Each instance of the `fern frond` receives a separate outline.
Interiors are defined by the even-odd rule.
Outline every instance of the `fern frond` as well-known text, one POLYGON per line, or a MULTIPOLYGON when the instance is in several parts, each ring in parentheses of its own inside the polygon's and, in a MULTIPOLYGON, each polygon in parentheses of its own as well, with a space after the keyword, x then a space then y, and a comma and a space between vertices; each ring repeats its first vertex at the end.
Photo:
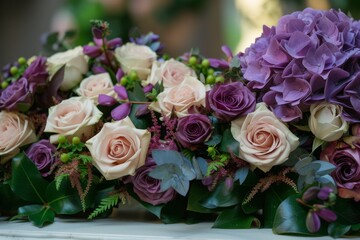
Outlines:
POLYGON ((82 162, 84 165, 89 164, 87 163, 91 163, 93 162, 93 158, 91 156, 80 154, 78 157, 82 162))
POLYGON ((111 208, 115 207, 118 203, 119 201, 119 197, 120 197, 118 193, 114 195, 111 195, 101 200, 100 205, 89 215, 88 219, 90 220, 105 212, 111 208))
POLYGON ((60 175, 55 177, 56 190, 59 190, 62 182, 64 178, 69 177, 69 174, 62 174, 60 175))

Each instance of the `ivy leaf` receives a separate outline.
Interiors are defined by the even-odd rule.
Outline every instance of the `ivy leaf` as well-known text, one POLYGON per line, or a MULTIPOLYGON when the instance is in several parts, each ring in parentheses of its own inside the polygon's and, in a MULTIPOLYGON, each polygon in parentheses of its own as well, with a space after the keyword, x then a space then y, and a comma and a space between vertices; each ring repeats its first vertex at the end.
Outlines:
POLYGON ((248 229, 255 225, 260 228, 260 221, 256 218, 254 216, 248 215, 245 214, 240 207, 236 207, 231 209, 227 209, 221 212, 221 213, 217 218, 213 226, 213 228, 231 229, 248 229))
POLYGON ((14 193, 11 189, 9 184, 6 182, 2 182, 4 183, 0 183, 0 213, 4 215, 8 215, 6 214, 12 215, 14 211, 16 214, 18 207, 26 204, 27 203, 16 195, 14 193))
POLYGON ((143 104, 132 104, 131 106, 131 110, 129 116, 129 117, 132 121, 136 128, 141 129, 147 129, 148 125, 149 119, 145 117, 138 118, 136 115, 136 114, 138 110, 142 105, 143 104))
POLYGON ((272 229, 275 234, 292 234, 315 235, 323 235, 326 233, 326 229, 322 227, 317 233, 313 234, 308 231, 306 227, 306 217, 308 210, 301 205, 295 200, 301 196, 297 194, 290 196, 281 203, 278 208, 276 212, 272 229))
POLYGON ((57 188, 56 183, 56 181, 51 182, 47 188, 46 191, 46 196, 48 201, 48 205, 58 214, 75 214, 81 211, 83 209, 82 208, 79 196, 77 191, 71 187, 71 185, 67 177, 63 181, 63 182, 59 188, 57 188))
POLYGON ((45 191, 49 183, 43 179, 36 167, 30 159, 23 153, 20 153, 12 159, 12 178, 10 183, 11 189, 12 187, 13 192, 23 199, 30 202, 35 203, 46 203, 45 196, 45 191))
POLYGON ((288 197, 296 193, 293 188, 287 185, 282 184, 280 185, 272 185, 266 192, 265 197, 263 200, 264 205, 263 209, 264 217, 264 227, 267 228, 271 228, 273 225, 274 218, 277 210, 280 204, 288 197))
POLYGON ((46 223, 53 223, 55 218, 55 213, 51 209, 47 207, 43 207, 40 212, 36 213, 33 214, 28 216, 30 221, 36 226, 39 227, 44 227, 42 226, 46 223))
POLYGON ((352 199, 349 199, 337 198, 335 205, 333 206, 333 210, 334 210, 337 216, 337 223, 345 225, 349 225, 360 224, 360 204, 352 199))
POLYGON ((209 213, 217 211, 217 209, 211 209, 204 207, 200 204, 201 200, 202 200, 210 196, 211 194, 207 188, 200 182, 202 181, 193 181, 190 187, 188 201, 187 206, 187 210, 195 212, 205 213, 209 213))

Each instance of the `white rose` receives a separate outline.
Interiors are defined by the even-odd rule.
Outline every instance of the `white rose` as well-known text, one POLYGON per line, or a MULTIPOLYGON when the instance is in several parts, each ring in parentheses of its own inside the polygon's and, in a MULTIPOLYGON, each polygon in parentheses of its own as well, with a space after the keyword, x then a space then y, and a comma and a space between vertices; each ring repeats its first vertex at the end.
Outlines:
POLYGON ((31 124, 26 116, 22 114, 13 112, 1 111, 0 114, 0 163, 3 164, 18 153, 19 153, 21 146, 26 145, 32 143, 36 141, 36 136, 33 125, 31 124))
POLYGON ((255 111, 245 116, 231 122, 231 132, 235 140, 239 141, 239 150, 240 156, 254 167, 258 168, 265 172, 269 171, 274 165, 278 165, 283 163, 287 160, 290 153, 298 147, 299 143, 299 139, 288 129, 286 125, 279 120, 266 106, 264 103, 258 103, 255 111))
POLYGON ((311 115, 309 119, 309 127, 311 131, 316 137, 320 139, 328 142, 335 141, 341 138, 345 132, 347 132, 349 126, 347 122, 341 117, 342 110, 342 106, 327 103, 323 102, 325 103, 316 104, 310 105, 310 113, 311 115))
POLYGON ((150 69, 157 56, 155 52, 151 50, 148 46, 133 44, 135 43, 128 43, 124 45, 115 49, 115 57, 119 62, 123 71, 126 73, 128 73, 132 70, 136 71, 138 76, 141 80, 145 80, 150 73, 150 69))
POLYGON ((98 104, 98 97, 100 94, 104 94, 115 98, 116 96, 114 89, 114 86, 111 79, 110 75, 107 73, 100 73, 102 74, 93 75, 81 81, 79 88, 76 91, 77 94, 84 97, 88 98, 92 100, 97 104, 98 104))
POLYGON ((45 132, 58 133, 50 137, 50 142, 55 143, 60 135, 68 136, 69 138, 74 136, 83 137, 81 136, 89 137, 93 134, 94 126, 99 120, 103 114, 96 108, 93 101, 89 99, 82 97, 73 97, 63 101, 59 104, 54 106, 49 109, 49 114, 45 128, 45 132))
POLYGON ((47 61, 49 69, 50 74, 53 75, 64 65, 65 65, 64 79, 60 87, 61 90, 66 91, 71 89, 77 85, 83 78, 83 75, 87 73, 88 69, 87 57, 83 53, 83 48, 80 46, 77 47, 64 52, 57 53, 48 58, 47 61))
POLYGON ((189 115, 188 110, 192 107, 196 107, 205 106, 206 89, 204 85, 199 80, 195 78, 190 76, 186 76, 184 80, 180 85, 173 87, 169 88, 165 88, 157 97, 157 102, 152 102, 149 106, 149 108, 155 111, 163 114, 168 117, 170 116, 173 111, 175 112, 178 117, 183 117, 189 115))
POLYGON ((87 141, 86 145, 90 152, 94 160, 94 164, 97 168, 107 180, 116 179, 128 175, 133 175, 136 169, 144 165, 150 141, 151 135, 149 131, 145 130, 136 129, 129 117, 124 118, 126 119, 109 123, 105 123, 100 132, 92 138, 87 141))
POLYGON ((196 77, 196 75, 195 71, 187 66, 183 63, 173 59, 171 59, 162 63, 156 62, 154 62, 152 68, 151 73, 147 81, 147 84, 150 84, 154 85, 158 82, 160 81, 162 82, 164 87, 173 87, 179 85, 184 80, 186 76, 191 76, 196 77))

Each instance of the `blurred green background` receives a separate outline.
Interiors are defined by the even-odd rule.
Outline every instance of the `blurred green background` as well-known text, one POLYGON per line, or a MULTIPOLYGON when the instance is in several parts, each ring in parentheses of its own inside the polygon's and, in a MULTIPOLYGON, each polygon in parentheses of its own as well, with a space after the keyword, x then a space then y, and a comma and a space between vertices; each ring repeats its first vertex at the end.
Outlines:
POLYGON ((334 8, 350 14, 356 19, 360 19, 360 1, 354 0, 234 0, 121 0, 0 0, 0 66, 16 60, 19 56, 28 57, 38 54, 45 54, 42 49, 40 38, 43 33, 55 31, 62 33, 73 28, 77 33, 72 45, 85 44, 92 40, 91 36, 89 20, 94 19, 102 19, 109 22, 112 30, 112 37, 120 36, 126 41, 131 34, 153 32, 159 34, 161 40, 165 45, 166 52, 173 56, 177 56, 197 46, 206 57, 221 57, 220 47, 224 44, 229 45, 235 52, 242 51, 253 42, 255 38, 261 34, 263 24, 274 25, 280 16, 294 11, 301 10, 308 6, 318 9, 325 9, 334 8))

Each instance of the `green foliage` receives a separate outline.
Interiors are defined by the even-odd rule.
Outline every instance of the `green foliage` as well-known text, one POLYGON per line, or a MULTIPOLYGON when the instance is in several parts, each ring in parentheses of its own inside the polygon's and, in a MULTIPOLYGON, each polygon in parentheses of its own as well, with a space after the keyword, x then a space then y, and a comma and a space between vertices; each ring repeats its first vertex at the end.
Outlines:
POLYGON ((113 194, 115 195, 111 195, 101 200, 100 205, 89 215, 88 219, 92 219, 103 213, 119 204, 119 194, 113 194))
POLYGON ((60 175, 55 177, 56 189, 59 190, 62 182, 64 178, 70 177, 69 176, 69 174, 62 174, 60 175))
POLYGON ((253 226, 260 227, 260 221, 255 217, 254 216, 245 214, 239 206, 238 206, 234 208, 227 209, 221 212, 214 223, 213 228, 232 229, 247 229, 252 227, 253 226))

